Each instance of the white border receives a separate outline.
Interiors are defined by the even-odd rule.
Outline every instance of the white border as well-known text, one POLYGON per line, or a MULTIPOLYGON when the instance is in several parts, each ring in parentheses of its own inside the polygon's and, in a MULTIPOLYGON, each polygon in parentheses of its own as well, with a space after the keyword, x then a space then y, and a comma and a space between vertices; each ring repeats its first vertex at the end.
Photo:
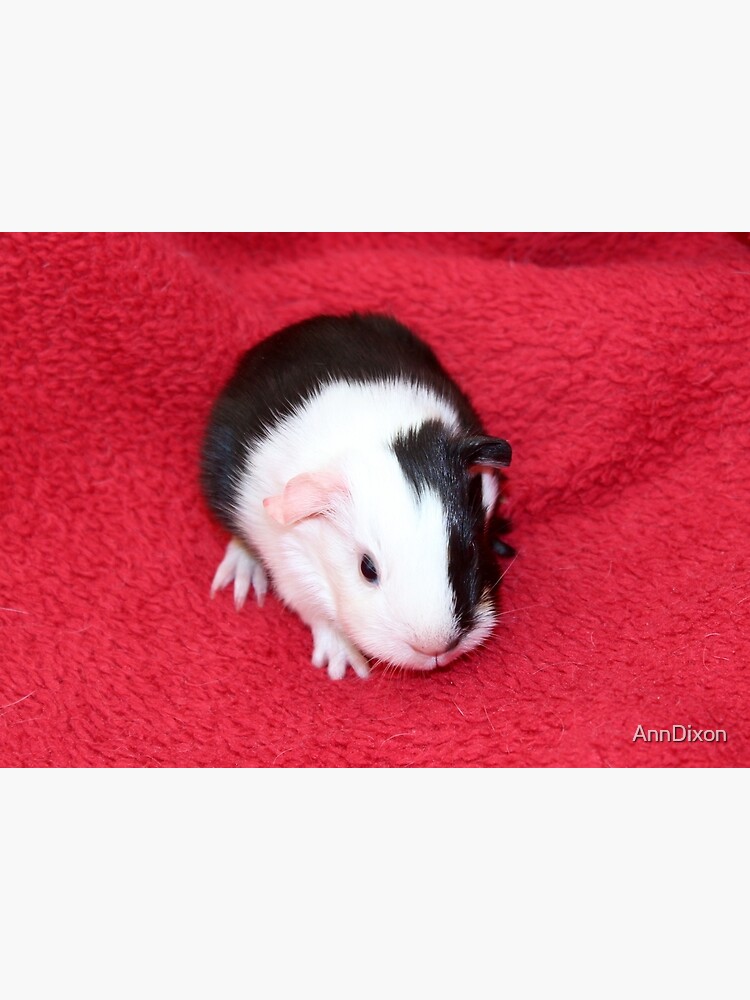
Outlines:
POLYGON ((16 1000, 72 994, 87 998, 256 997, 507 996, 740 996, 743 988, 747 773, 741 770, 399 771, 373 770, 6 771, 2 774, 4 866, 2 920, 4 994, 16 1000))
POLYGON ((3 229, 262 230, 724 230, 747 230, 746 35, 741 5, 718 1, 710 8, 638 1, 623 9, 590 3, 464 4, 459 8, 399 0, 365 8, 342 3, 250 5, 143 2, 112 8, 78 1, 56 6, 10 4, 4 19, 0 78, 4 151, 0 161, 0 215, 3 229))

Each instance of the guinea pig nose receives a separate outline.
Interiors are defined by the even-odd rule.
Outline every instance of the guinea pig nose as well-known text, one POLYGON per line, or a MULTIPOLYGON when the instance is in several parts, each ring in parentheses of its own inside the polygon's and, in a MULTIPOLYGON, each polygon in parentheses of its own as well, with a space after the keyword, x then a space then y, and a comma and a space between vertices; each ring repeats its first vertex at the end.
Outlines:
POLYGON ((437 657, 456 648, 460 641, 460 637, 452 640, 448 643, 444 643, 439 645, 431 645, 427 644, 421 645, 413 645, 412 648, 419 653, 431 657, 437 657))

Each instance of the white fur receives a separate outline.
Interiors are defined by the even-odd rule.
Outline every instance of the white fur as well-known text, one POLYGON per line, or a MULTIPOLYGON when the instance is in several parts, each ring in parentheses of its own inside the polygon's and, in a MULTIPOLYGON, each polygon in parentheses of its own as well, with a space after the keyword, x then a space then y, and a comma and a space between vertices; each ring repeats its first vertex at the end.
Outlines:
MULTIPOLYGON (((270 572, 277 593, 311 627, 314 637, 313 664, 327 665, 330 677, 342 677, 348 663, 363 677, 368 672, 364 656, 413 669, 429 669, 448 662, 485 639, 494 625, 494 612, 488 602, 475 629, 451 652, 438 652, 457 635, 453 595, 448 576, 446 525, 440 498, 428 490, 418 499, 407 483, 390 443, 398 432, 436 418, 457 432, 460 423, 452 407, 427 390, 392 381, 367 385, 337 383, 326 387, 279 424, 249 455, 247 465, 238 475, 237 517, 245 541, 270 572), (265 498, 281 495, 288 481, 299 474, 331 471, 344 477, 349 492, 328 515, 308 518, 291 525, 279 524, 262 505, 265 498), (370 553, 380 573, 379 585, 368 583, 359 572, 362 553, 370 553)), ((235 578, 233 560, 244 576, 240 592, 252 582, 258 596, 265 592, 261 566, 242 548, 251 566, 236 557, 237 543, 232 541, 214 582, 214 590, 235 578)), ((493 475, 483 475, 484 504, 493 506, 498 494, 493 475)))

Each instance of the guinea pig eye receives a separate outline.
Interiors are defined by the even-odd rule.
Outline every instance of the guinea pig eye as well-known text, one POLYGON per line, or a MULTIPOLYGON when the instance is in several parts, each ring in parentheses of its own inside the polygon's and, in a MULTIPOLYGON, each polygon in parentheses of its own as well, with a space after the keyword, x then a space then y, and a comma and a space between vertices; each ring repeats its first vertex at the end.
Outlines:
POLYGON ((378 571, 372 558, 368 554, 364 554, 361 559, 360 568, 363 577, 369 582, 375 584, 378 582, 378 571))

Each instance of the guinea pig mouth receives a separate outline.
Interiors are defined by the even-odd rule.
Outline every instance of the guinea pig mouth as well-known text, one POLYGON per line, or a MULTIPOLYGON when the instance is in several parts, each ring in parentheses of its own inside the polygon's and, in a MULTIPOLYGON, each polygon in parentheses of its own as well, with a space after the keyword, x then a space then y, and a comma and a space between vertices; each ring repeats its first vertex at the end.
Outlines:
POLYGON ((404 668, 426 672, 446 667, 458 658, 482 645, 493 631, 496 618, 490 598, 480 604, 470 628, 461 631, 458 637, 440 647, 431 648, 411 643, 407 644, 408 653, 401 664, 404 668))
POLYGON ((412 650, 419 656, 423 656, 430 660, 438 661, 443 656, 454 650, 459 644, 461 640, 460 635, 446 644, 431 648, 427 648, 420 645, 409 644, 412 650))
POLYGON ((393 669, 423 673, 444 669, 477 646, 482 645, 493 629, 495 618, 490 608, 480 608, 480 612, 475 619, 470 629, 462 630, 458 636, 443 644, 431 646, 426 642, 422 645, 417 642, 403 639, 398 650, 392 648, 384 655, 370 654, 375 664, 380 663, 389 671, 393 669))
POLYGON ((410 645, 411 655, 401 664, 403 668, 413 670, 426 672, 445 667, 461 655, 462 651, 459 647, 460 639, 441 651, 426 652, 410 645))

